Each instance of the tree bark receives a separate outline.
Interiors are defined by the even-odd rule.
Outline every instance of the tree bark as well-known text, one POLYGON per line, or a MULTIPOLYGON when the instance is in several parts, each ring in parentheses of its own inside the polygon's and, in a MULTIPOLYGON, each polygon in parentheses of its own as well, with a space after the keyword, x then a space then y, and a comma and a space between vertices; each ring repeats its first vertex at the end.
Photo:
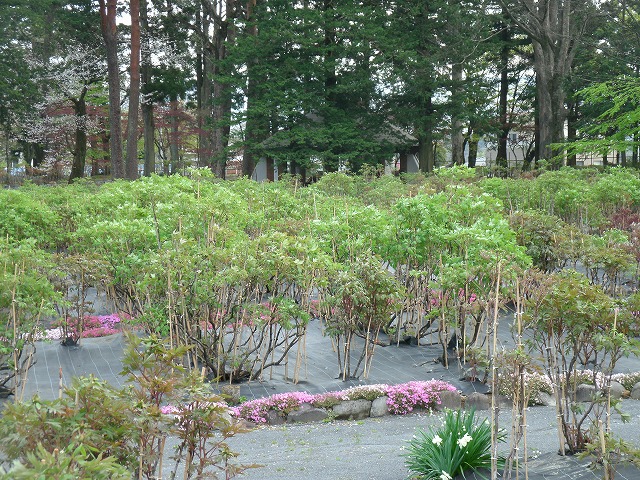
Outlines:
POLYGON ((140 9, 140 20, 141 28, 144 33, 143 39, 144 45, 141 52, 141 78, 143 91, 146 95, 141 102, 141 111, 143 119, 144 159, 144 175, 149 176, 155 172, 155 129, 153 100, 149 90, 152 79, 152 72, 151 55, 149 42, 150 34, 148 22, 147 0, 141 0, 140 9))
MULTIPOLYGON (((333 18, 335 14, 335 0, 324 0, 322 5, 324 16, 324 63, 324 100, 329 111, 338 108, 338 101, 336 91, 338 80, 336 69, 336 31, 333 18)), ((327 152, 323 161, 323 168, 325 172, 337 172, 339 169, 339 158, 332 152, 327 152)), ((328 121, 325 117, 324 121, 328 121)))
POLYGON ((435 164, 434 142, 433 129, 431 118, 433 114, 433 101, 430 95, 426 100, 425 116, 422 123, 423 131, 417 134, 419 144, 418 147, 418 160, 419 170, 424 173, 433 172, 435 164))
MULTIPOLYGON (((203 166, 212 167, 212 158, 211 139, 208 122, 211 117, 211 80, 210 78, 212 53, 209 42, 198 42, 198 62, 196 70, 197 78, 198 127, 198 162, 199 166, 203 166)), ((209 15, 205 12, 198 10, 196 22, 198 32, 208 32, 211 24, 209 15)))
POLYGON ((472 168, 476 167, 478 148, 480 136, 473 132, 470 136, 468 146, 469 144, 468 163, 468 168, 472 168))
MULTIPOLYGON (((254 111, 254 102, 256 98, 258 87, 258 80, 255 73, 255 68, 251 68, 255 65, 255 60, 248 65, 248 74, 247 95, 246 99, 247 107, 245 147, 243 152, 242 171, 243 176, 251 177, 254 171, 257 161, 254 151, 256 143, 261 140, 260 129, 260 114, 254 111)), ((256 4, 256 0, 249 0, 247 3, 247 22, 250 25, 246 34, 252 36, 257 36, 257 27, 254 16, 254 11, 256 4)))
POLYGON ((232 108, 232 100, 229 86, 223 64, 227 56, 227 45, 235 42, 236 33, 233 23, 239 9, 237 3, 241 0, 226 0, 225 5, 226 18, 223 19, 220 15, 213 15, 213 40, 211 47, 213 54, 213 61, 209 62, 210 78, 213 84, 213 90, 211 110, 211 169, 216 176, 224 179, 226 175, 226 149, 229 142, 230 126, 228 121, 232 108))
POLYGON ((170 126, 169 141, 169 158, 171 166, 171 173, 174 174, 180 170, 179 147, 179 138, 180 136, 178 120, 178 99, 177 94, 172 93, 170 99, 170 103, 169 122, 170 126))
POLYGON ((131 180, 137 179, 138 175, 138 120, 139 116, 138 112, 140 105, 140 4, 140 0, 130 0, 131 32, 130 57, 130 77, 129 104, 127 132, 126 177, 131 180))
POLYGON ((500 54, 500 83, 499 106, 500 128, 496 160, 496 167, 508 168, 508 156, 507 145, 510 128, 508 116, 509 69, 509 63, 511 34, 507 22, 508 20, 506 11, 503 7, 502 14, 504 21, 500 35, 502 44, 500 54))
MULTIPOLYGON (((462 127, 462 122, 460 118, 459 112, 454 112, 452 117, 451 132, 451 159, 453 165, 464 165, 465 163, 463 144, 464 142, 464 137, 462 127)), ((462 81, 463 75, 463 71, 462 64, 455 63, 452 67, 452 74, 453 92, 454 96, 459 95, 459 87, 462 81)))
POLYGON ((87 144, 86 121, 86 101, 85 99, 88 88, 85 86, 77 99, 72 100, 74 105, 74 110, 76 121, 75 142, 73 160, 71 171, 69 178, 69 184, 75 179, 84 177, 84 171, 86 160, 87 144))
POLYGON ((124 178, 125 176, 122 147, 121 112, 120 97, 120 80, 117 45, 118 41, 116 22, 117 13, 116 8, 117 0, 99 0, 99 6, 101 22, 101 28, 106 50, 108 76, 109 96, 109 122, 110 126, 109 143, 111 162, 111 170, 113 178, 124 178))
POLYGON ((585 0, 547 0, 543 1, 525 0, 500 0, 504 9, 518 26, 530 36, 534 52, 534 66, 537 82, 536 87, 537 113, 539 118, 537 142, 539 158, 551 161, 553 168, 563 165, 562 151, 552 145, 563 142, 564 137, 564 124, 567 114, 565 106, 566 94, 564 87, 564 81, 571 70, 576 51, 592 15, 593 2, 585 0))
MULTIPOLYGON (((568 109, 569 113, 567 119, 567 139, 569 143, 574 142, 577 138, 577 125, 576 123, 578 119, 578 104, 577 100, 573 100, 569 105, 568 109)), ((567 156, 567 166, 571 166, 575 167, 577 164, 577 157, 575 153, 572 153, 567 156)))

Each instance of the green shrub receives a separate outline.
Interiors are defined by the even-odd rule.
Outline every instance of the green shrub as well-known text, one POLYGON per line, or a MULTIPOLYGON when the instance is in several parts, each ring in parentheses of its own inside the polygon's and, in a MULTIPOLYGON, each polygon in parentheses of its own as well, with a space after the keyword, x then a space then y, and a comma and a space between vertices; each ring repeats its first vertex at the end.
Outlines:
MULTIPOLYGON (((410 471, 418 474, 426 480, 450 480, 458 475, 490 468, 491 464, 491 429, 486 419, 478 424, 474 420, 474 411, 459 411, 445 410, 443 424, 438 430, 431 427, 428 432, 420 431, 410 442, 406 459, 406 464, 410 471)), ((504 464, 504 459, 499 459, 500 466, 504 464)), ((504 436, 500 434, 499 440, 503 440, 504 436)))
POLYGON ((123 480, 131 479, 131 473, 123 466, 117 463, 114 457, 103 458, 101 454, 94 458, 90 453, 90 449, 84 445, 70 445, 64 449, 51 452, 44 448, 42 444, 38 444, 37 449, 33 452, 27 452, 25 462, 16 461, 8 472, 0 474, 0 480, 66 479, 123 480))

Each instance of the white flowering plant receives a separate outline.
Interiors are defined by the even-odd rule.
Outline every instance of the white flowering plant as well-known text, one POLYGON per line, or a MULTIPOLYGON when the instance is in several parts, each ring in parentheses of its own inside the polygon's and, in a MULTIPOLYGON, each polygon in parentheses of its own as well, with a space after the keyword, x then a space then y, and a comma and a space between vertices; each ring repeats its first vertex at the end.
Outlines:
MULTIPOLYGON (((450 480, 460 474, 475 472, 482 477, 482 471, 491 468, 491 429, 486 419, 479 423, 475 421, 474 411, 446 410, 443 417, 443 424, 438 428, 430 427, 428 431, 419 431, 410 442, 406 456, 406 464, 409 470, 425 480, 450 480)), ((498 434, 498 441, 504 441, 504 434, 498 434)), ((504 459, 498 459, 500 469, 504 464, 504 459)))

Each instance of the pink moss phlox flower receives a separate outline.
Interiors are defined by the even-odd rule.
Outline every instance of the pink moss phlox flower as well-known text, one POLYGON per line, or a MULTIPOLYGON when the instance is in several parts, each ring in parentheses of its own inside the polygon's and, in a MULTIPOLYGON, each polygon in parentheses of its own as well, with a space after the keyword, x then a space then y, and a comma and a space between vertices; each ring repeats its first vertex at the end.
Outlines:
POLYGON ((232 415, 252 421, 259 424, 267 423, 267 416, 269 411, 275 411, 286 414, 299 408, 303 404, 322 404, 329 400, 334 399, 342 401, 357 398, 368 398, 370 392, 375 399, 387 395, 387 404, 391 414, 408 414, 415 408, 432 408, 441 402, 439 393, 445 391, 457 391, 454 386, 446 382, 438 380, 429 381, 415 381, 393 386, 381 384, 352 387, 346 390, 337 392, 329 392, 313 395, 306 392, 289 392, 252 400, 245 402, 238 406, 231 408, 232 415))
POLYGON ((267 423, 267 413, 271 410, 281 412, 285 414, 297 409, 304 403, 312 403, 315 397, 307 392, 287 392, 245 402, 239 406, 232 409, 234 415, 250 420, 256 423, 267 423))
POLYGON ((387 390, 387 405, 391 414, 406 414, 411 412, 416 408, 424 408, 429 409, 433 408, 440 403, 439 393, 443 391, 456 391, 455 387, 443 381, 437 380, 432 380, 428 381, 415 381, 397 385, 389 386, 387 390))
POLYGON ((178 407, 173 405, 167 405, 160 407, 160 412, 165 415, 177 415, 180 411, 178 407))

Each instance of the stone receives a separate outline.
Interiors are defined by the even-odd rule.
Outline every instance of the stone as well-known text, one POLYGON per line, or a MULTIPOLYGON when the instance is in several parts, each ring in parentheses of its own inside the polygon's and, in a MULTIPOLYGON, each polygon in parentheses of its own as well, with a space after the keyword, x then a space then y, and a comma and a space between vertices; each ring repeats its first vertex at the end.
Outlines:
POLYGON ((625 394, 627 392, 623 385, 618 382, 614 381, 612 381, 610 387, 610 394, 612 399, 621 399, 625 394))
POLYGON ((435 410, 440 411, 447 409, 456 410, 461 408, 462 404, 462 397, 459 392, 449 391, 443 391, 439 393, 440 403, 435 406, 435 410))
POLYGON ((370 416, 372 402, 365 399, 360 399, 356 400, 350 400, 341 402, 333 407, 333 413, 335 418, 338 419, 357 420, 367 418, 370 416))
POLYGON ((285 423, 285 418, 280 412, 273 410, 269 410, 266 415, 267 424, 272 425, 281 425, 285 423))
POLYGON ((539 393, 536 399, 536 404, 543 406, 556 406, 556 401, 554 396, 549 394, 545 392, 539 392, 539 393))
POLYGON ((321 408, 313 407, 307 404, 303 404, 300 409, 293 411, 289 413, 286 419, 287 423, 304 423, 319 422, 323 421, 329 417, 329 415, 327 411, 321 408))
POLYGON ((631 391, 630 398, 636 400, 640 400, 640 382, 637 382, 633 387, 631 391))
POLYGON ((241 394, 240 393, 240 385, 231 384, 231 385, 227 384, 220 387, 220 393, 226 401, 230 404, 236 404, 240 403, 241 394))
POLYGON ((241 434, 252 430, 256 428, 257 424, 251 421, 247 420, 243 418, 238 418, 240 419, 236 419, 234 423, 235 427, 239 429, 241 434))
POLYGON ((464 408, 469 409, 473 408, 476 410, 489 410, 491 405, 491 401, 489 396, 478 392, 474 392, 467 396, 464 403, 464 408))
POLYGON ((592 385, 584 384, 579 384, 576 388, 576 402, 590 402, 593 400, 596 393, 596 387, 592 385))
POLYGON ((381 396, 372 401, 371 409, 370 413, 370 417, 375 417, 373 418, 382 417, 388 415, 389 413, 387 402, 388 398, 387 396, 381 396))
POLYGON ((512 408, 513 406, 513 400, 506 396, 507 395, 497 394, 496 396, 496 400, 499 407, 504 408, 509 407, 507 408, 512 408))

